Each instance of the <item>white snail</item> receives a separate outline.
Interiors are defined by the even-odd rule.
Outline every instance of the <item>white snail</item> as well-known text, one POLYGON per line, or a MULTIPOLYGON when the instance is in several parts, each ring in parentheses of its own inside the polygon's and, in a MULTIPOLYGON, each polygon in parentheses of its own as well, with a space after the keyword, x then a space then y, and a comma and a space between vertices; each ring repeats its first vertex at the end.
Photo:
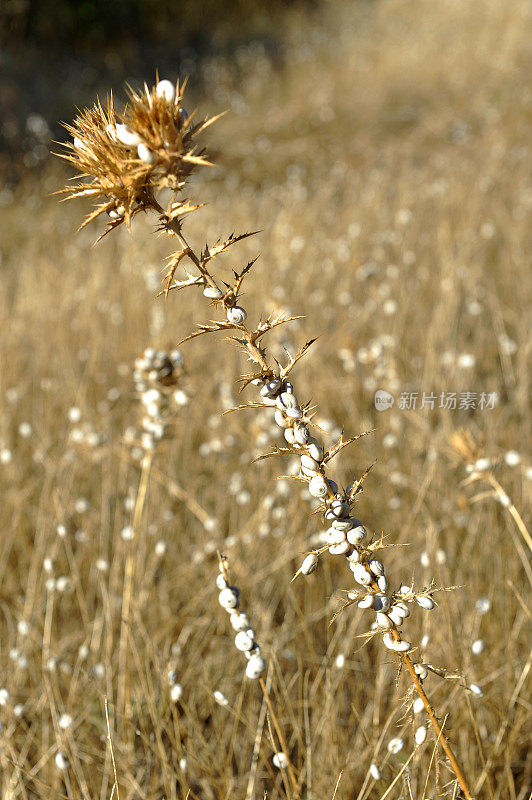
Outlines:
POLYGON ((250 651, 253 647, 253 639, 246 630, 241 630, 236 634, 235 639, 235 645, 237 649, 243 652, 250 651))
POLYGON ((156 93, 159 98, 164 98, 167 103, 172 103, 175 98, 176 92, 174 84, 167 80, 161 80, 156 87, 156 93))
POLYGON ((222 607, 226 609, 235 609, 238 605, 238 595, 236 591, 231 587, 227 587, 222 590, 219 595, 219 602, 222 607))
POLYGON ((366 536, 366 531, 362 525, 358 525, 347 532, 347 539, 350 544, 355 545, 360 544, 366 536))
POLYGON ((236 305, 227 309, 226 314, 227 320, 231 323, 237 325, 243 324, 247 316, 245 309, 240 306, 236 305))
POLYGON ((294 429, 294 435, 295 439, 300 445, 304 445, 311 441, 312 438, 309 429, 304 425, 299 424, 294 429))
POLYGON ((306 556, 301 565, 300 570, 302 574, 307 575, 311 574, 317 568, 318 562, 318 558, 315 553, 311 553, 306 556))
POLYGON ((426 610, 431 610, 435 607, 435 603, 429 596, 423 595, 419 595, 415 598, 418 605, 422 608, 426 610))
POLYGON ((220 299, 223 295, 222 291, 216 287, 210 286, 206 286, 203 290, 203 294, 206 298, 213 299, 220 299))
POLYGON ((116 136, 119 141, 125 145, 129 147, 137 146, 142 143, 141 137, 126 124, 116 124, 116 136))
POLYGON ((317 475, 310 481, 308 489, 310 494, 314 497, 321 498, 327 495, 328 491, 328 486, 326 481, 321 475, 317 475))
POLYGON ((249 627, 249 619, 245 613, 231 613, 230 617, 230 621, 232 626, 235 631, 246 631, 249 627))
POLYGON ((156 155, 146 144, 140 143, 137 148, 137 154, 139 158, 145 163, 151 165, 156 161, 156 155))
POLYGON ((252 654, 250 657, 246 667, 246 676, 251 679, 256 679, 260 677, 265 668, 265 664, 264 660, 260 655, 256 654, 252 654))

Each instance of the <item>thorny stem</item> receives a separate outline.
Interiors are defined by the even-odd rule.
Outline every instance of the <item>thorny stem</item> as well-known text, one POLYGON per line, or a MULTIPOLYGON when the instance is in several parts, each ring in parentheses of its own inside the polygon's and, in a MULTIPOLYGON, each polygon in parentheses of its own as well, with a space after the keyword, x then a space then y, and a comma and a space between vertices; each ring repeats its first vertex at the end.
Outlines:
MULTIPOLYGON (((415 671, 414 665, 407 653, 401 655, 401 659, 406 667, 416 691, 422 701, 432 726, 440 743, 448 759, 450 765, 463 792, 466 800, 473 800, 465 778, 451 747, 447 741, 419 677, 415 671)), ((180 225, 178 221, 170 220, 167 225, 168 230, 176 235, 192 261, 208 284, 218 289, 215 281, 202 264, 198 256, 190 246, 182 234, 180 225)), ((297 784, 288 753, 286 743, 277 721, 272 705, 262 678, 259 681, 274 726, 280 742, 282 750, 287 759, 287 768, 294 791, 297 791, 297 784)), ((244 324, 236 326, 243 334, 247 341, 248 350, 253 359, 260 365, 264 372, 273 374, 269 365, 261 352, 252 342, 252 334, 244 324)), ((395 626, 391 631, 394 641, 401 641, 401 637, 395 626)), ((329 496, 335 495, 329 487, 329 496)), ((376 584, 373 588, 379 589, 376 584)))
MULTIPOLYGON (((417 693, 422 701, 431 723, 437 735, 437 741, 439 741, 448 759, 452 769, 465 796, 466 800, 471 800, 472 796, 470 792, 465 778, 455 756, 451 747, 447 741, 428 698, 423 688, 421 681, 415 671, 413 663, 407 654, 402 657, 405 665, 409 673, 417 693)), ((397 642, 400 638, 398 632, 394 629, 393 635, 397 642)))
MULTIPOLYGON (((435 731, 438 741, 440 742, 458 782, 464 793, 466 800, 471 800, 472 796, 468 788, 466 780, 449 743, 448 743, 434 711, 426 694, 421 681, 408 654, 403 654, 401 657, 408 671, 415 689, 422 701, 431 723, 435 731)), ((395 641, 402 640, 398 631, 395 627, 390 631, 395 641)), ((372 588, 378 591, 378 584, 372 583, 372 588)))
MULTIPOLYGON (((213 288, 221 291, 215 280, 206 268, 202 264, 200 259, 188 243, 184 237, 181 230, 181 226, 178 220, 169 220, 167 224, 167 229, 175 234, 191 260, 209 285, 213 288)), ((252 334, 245 325, 239 325, 238 328, 247 340, 247 347, 251 356, 260 366, 264 372, 271 372, 271 368, 267 362, 259 348, 254 344, 252 334)))

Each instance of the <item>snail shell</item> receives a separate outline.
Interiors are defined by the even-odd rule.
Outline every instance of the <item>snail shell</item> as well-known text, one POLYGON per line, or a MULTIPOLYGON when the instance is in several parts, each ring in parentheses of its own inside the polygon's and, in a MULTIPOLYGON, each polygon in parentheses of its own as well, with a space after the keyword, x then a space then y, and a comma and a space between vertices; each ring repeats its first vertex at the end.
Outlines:
POLYGON ((381 592, 386 592, 386 591, 388 587, 388 580, 386 576, 384 575, 380 575, 377 579, 377 584, 381 592))
POLYGON ((319 462, 317 461, 309 455, 303 454, 301 457, 301 466, 308 470, 316 472, 319 468, 319 462))
POLYGON ((308 468, 302 465, 301 464, 300 469, 301 475, 310 479, 316 475, 317 474, 317 470, 312 468, 308 468))
POLYGON ((351 565, 351 567, 355 580, 362 585, 370 585, 372 578, 371 574, 366 568, 363 564, 358 563, 351 565))
POLYGON ((287 408, 285 412, 288 417, 292 420, 296 420, 300 419, 303 415, 301 410, 298 406, 297 408, 287 408))
POLYGON ((350 519, 343 519, 334 519, 332 523, 332 527, 345 532, 349 531, 355 526, 356 520, 350 519))
POLYGON ((219 602, 221 606, 227 610, 237 608, 238 604, 238 595, 236 591, 231 587, 226 587, 220 592, 219 597, 219 602))
POLYGON ((387 612, 390 608, 390 600, 387 595, 379 593, 375 595, 374 602, 374 607, 376 611, 383 612, 387 612))
POLYGON ((140 160, 147 164, 151 165, 155 162, 157 157, 155 153, 148 147, 142 143, 137 146, 137 154, 140 160))
POLYGON ((162 396, 158 389, 151 389, 145 392, 144 392, 141 398, 142 404, 146 406, 146 407, 159 402, 162 398, 162 396))
POLYGON ((160 98, 164 98, 167 103, 171 103, 175 100, 176 92, 175 85, 168 80, 162 80, 157 83, 156 89, 156 95, 160 98))
POLYGON ((376 615, 376 620, 379 627, 383 629, 391 629, 393 626, 393 621, 384 613, 379 611, 376 615))
POLYGON ((394 608, 397 609, 398 613, 404 617, 402 618, 406 618, 410 616, 410 610, 406 604, 402 602, 398 602, 394 604, 394 608))
POLYGON ((306 445, 312 438, 309 429, 304 425, 300 424, 295 427, 294 431, 294 435, 297 442, 302 445, 306 445))
POLYGON ((176 368, 182 367, 184 363, 184 359, 182 354, 180 350, 175 349, 170 352, 170 359, 175 369, 176 368))
POLYGON ((284 391, 276 399, 276 404, 279 409, 284 411, 289 408, 297 408, 299 404, 295 395, 291 393, 284 391))
POLYGON ((396 652, 406 652, 411 649, 411 643, 407 641, 396 641, 390 633, 384 633, 383 640, 384 644, 387 648, 396 652))
POLYGON ((125 145, 129 147, 133 147, 137 146, 143 142, 140 136, 126 124, 116 124, 116 136, 119 141, 125 145))
POLYGON ((216 585, 221 592, 222 590, 223 589, 227 589, 227 582, 224 577, 223 575, 217 575, 216 578, 216 585))
POLYGON ((346 517, 349 512, 349 505, 341 500, 335 499, 331 505, 331 510, 335 517, 339 518, 346 517))
POLYGON ((213 299, 220 299, 223 295, 222 291, 216 287, 210 286, 206 286, 203 290, 203 294, 206 298, 213 299))
POLYGON ((398 652, 406 652, 410 650, 412 645, 411 644, 411 643, 405 640, 400 640, 402 641, 395 642, 395 647, 394 649, 398 652))
POLYGON ((318 462, 321 462, 323 458, 323 449, 318 443, 315 439, 311 439, 307 445, 307 451, 310 456, 318 462))
POLYGON ((273 379, 269 381, 261 388, 260 393, 262 397, 274 397, 280 389, 281 385, 281 381, 278 379, 273 379))
POLYGON ((370 594, 366 594, 362 599, 358 601, 357 606, 362 609, 372 608, 374 601, 374 596, 370 594))
MULTIPOLYGON (((336 545, 345 542, 345 535, 344 533, 333 528, 329 528, 326 532, 325 537, 325 542, 329 545, 336 545)), ((349 547, 347 541, 346 543, 349 547)))
POLYGON ((281 770, 287 768, 288 764, 288 760, 284 752, 280 751, 275 753, 272 759, 273 764, 276 768, 281 770))
POLYGON ((108 213, 110 218, 115 219, 121 219, 124 217, 125 211, 125 207, 122 205, 120 205, 115 208, 110 210, 108 213))
POLYGON ((399 627, 404 623, 404 619, 397 611, 395 606, 389 610, 388 615, 389 617, 396 626, 399 627))
POLYGON ((292 445, 296 445, 294 432, 292 428, 287 428, 284 432, 284 437, 288 444, 292 445))
POLYGON ((328 491, 328 486, 326 481, 321 475, 317 475, 311 479, 308 489, 310 494, 314 497, 321 498, 327 495, 328 491))
POLYGON ((359 544, 363 541, 366 536, 366 531, 362 525, 358 525, 347 532, 347 540, 353 545, 359 544))
POLYGON ((360 558, 360 554, 359 553, 356 549, 352 548, 351 547, 351 552, 345 555, 347 559, 350 563, 354 563, 353 564, 358 562, 360 558))
POLYGON ((426 610, 432 610, 435 606, 435 602, 428 596, 424 595, 416 596, 416 603, 421 607, 426 610))
POLYGON ((86 146, 82 140, 78 137, 74 137, 73 142, 75 148, 82 150, 86 150, 86 146))
POLYGON ((279 427, 286 428, 291 427, 291 423, 289 419, 285 415, 285 414, 278 409, 276 409, 274 417, 276 423, 279 427))
POLYGON ((235 631, 244 631, 248 629, 249 625, 249 619, 245 613, 231 613, 230 617, 230 621, 232 626, 235 631))
POLYGON ((415 734, 415 741, 417 745, 421 745, 425 742, 427 735, 427 730, 426 726, 422 725, 416 729, 415 734))
POLYGON ((226 317, 229 322, 236 325, 240 325, 243 324, 247 316, 247 313, 243 307, 236 305, 227 309, 226 313, 226 317))
POLYGON ((305 557, 300 568, 301 574, 308 575, 315 571, 317 567, 318 563, 318 558, 315 553, 311 553, 305 557))
POLYGON ((329 552, 333 555, 342 555, 346 553, 350 549, 350 545, 345 541, 341 542, 341 543, 329 546, 329 552))
POLYGON ((251 650, 253 646, 253 639, 246 630, 241 630, 236 634, 235 639, 235 645, 237 649, 243 652, 251 650))
POLYGON ((384 570, 384 565, 380 561, 376 559, 372 559, 369 563, 369 567, 372 573, 377 577, 384 574, 385 568, 384 570))
POLYGON ((265 663, 263 658, 259 654, 254 653, 250 657, 246 667, 246 676, 251 679, 256 679, 260 677, 265 668, 265 663))
POLYGON ((112 124, 108 124, 105 129, 108 135, 112 140, 116 142, 117 141, 116 130, 115 126, 112 124))

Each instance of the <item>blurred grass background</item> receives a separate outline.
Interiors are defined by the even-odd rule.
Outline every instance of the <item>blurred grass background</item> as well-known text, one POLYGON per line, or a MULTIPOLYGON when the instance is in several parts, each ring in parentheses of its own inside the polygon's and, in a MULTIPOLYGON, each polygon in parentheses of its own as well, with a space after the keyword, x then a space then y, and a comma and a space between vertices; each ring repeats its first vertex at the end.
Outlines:
MULTIPOLYGON (((47 157, 56 122, 103 90, 123 98, 122 84, 191 73, 190 104, 203 114, 230 111, 212 130, 210 151, 218 166, 194 176, 186 195, 208 204, 187 222, 186 233, 198 246, 234 231, 262 230, 219 263, 222 275, 261 251, 244 299, 251 320, 281 307, 306 316, 273 342, 278 356, 318 334, 318 341, 295 375, 300 397, 318 402, 325 430, 374 431, 341 459, 340 478, 347 482, 375 461, 358 514, 375 535, 383 531, 400 547, 384 552, 392 582, 461 587, 438 595, 439 610, 409 619, 407 628, 425 660, 482 686, 483 699, 466 694, 459 681, 430 676, 426 684, 478 798, 527 798, 531 785, 530 718, 530 572, 525 543, 507 510, 488 493, 461 485, 466 473, 452 456, 447 437, 460 426, 469 430, 492 461, 497 478, 529 524, 532 465, 530 455, 531 33, 529 3, 387 0, 369 3, 276 6, 268 21, 264 6, 230 6, 222 25, 215 5, 206 7, 202 47, 194 43, 197 16, 171 22, 157 3, 145 39, 86 27, 88 39, 48 40, 29 6, 2 5, 5 40, 1 70, 3 183, 0 193, 1 442, 0 571, 0 684, 10 695, 0 708, 2 797, 109 797, 112 781, 102 698, 109 697, 121 797, 245 798, 261 702, 260 691, 243 681, 244 661, 236 651, 214 589, 217 547, 227 553, 259 640, 273 668, 272 695, 305 798, 327 798, 346 798, 453 797, 449 773, 431 741, 414 750, 413 731, 421 722, 396 663, 377 641, 361 647, 368 615, 351 609, 329 624, 349 577, 339 559, 324 559, 315 575, 289 583, 319 527, 302 495, 273 480, 286 465, 249 462, 275 440, 266 419, 220 415, 235 394, 240 357, 223 342, 197 340, 183 347, 190 403, 176 417, 175 434, 156 457, 141 528, 134 543, 122 538, 138 488, 139 468, 123 436, 140 414, 132 393, 131 364, 146 346, 172 347, 211 312, 196 295, 154 301, 169 243, 137 217, 132 237, 122 230, 91 249, 98 226, 73 235, 87 209, 52 198, 69 173, 47 157), (380 388, 393 392, 495 392, 499 400, 493 410, 374 410, 374 391, 380 388), (134 625, 128 636, 128 713, 116 708, 124 565, 132 546, 144 554, 135 574, 134 625), (92 445, 77 446, 68 413, 73 406, 97 437, 92 445), (184 700, 171 703, 166 672, 177 668, 184 700), (386 742, 399 734, 406 742, 401 754, 389 755, 386 742), (57 751, 66 752, 71 766, 65 773, 54 764, 57 751), (377 762, 384 777, 376 783, 367 772, 377 762), (214 690, 224 691, 229 706, 216 705, 214 690), (471 650, 478 637, 486 644, 482 655, 471 650), (65 712, 74 720, 65 730, 58 722, 65 712)), ((281 774, 272 766, 273 745, 265 728, 253 797, 287 797, 281 774)))

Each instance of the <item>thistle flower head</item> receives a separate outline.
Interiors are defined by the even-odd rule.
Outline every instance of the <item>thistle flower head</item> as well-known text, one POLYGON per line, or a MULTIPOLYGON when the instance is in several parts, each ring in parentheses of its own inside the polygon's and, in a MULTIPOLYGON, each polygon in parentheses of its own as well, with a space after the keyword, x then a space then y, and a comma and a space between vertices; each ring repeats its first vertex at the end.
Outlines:
MULTIPOLYGON (((86 217, 81 228, 105 212, 111 217, 105 233, 124 223, 130 228, 131 220, 136 214, 151 207, 160 210, 155 198, 162 189, 170 189, 175 195, 182 191, 188 178, 196 167, 210 164, 204 157, 206 151, 197 145, 196 138, 216 117, 195 123, 193 112, 189 117, 182 104, 185 84, 175 86, 166 80, 137 92, 129 88, 127 104, 121 113, 116 110, 112 96, 108 97, 105 108, 99 99, 93 107, 79 112, 72 125, 64 125, 74 139, 62 156, 78 170, 77 182, 63 190, 70 197, 92 197, 96 208, 86 217)), ((172 212, 183 213, 183 206, 192 211, 197 208, 182 202, 174 202, 172 212)))

